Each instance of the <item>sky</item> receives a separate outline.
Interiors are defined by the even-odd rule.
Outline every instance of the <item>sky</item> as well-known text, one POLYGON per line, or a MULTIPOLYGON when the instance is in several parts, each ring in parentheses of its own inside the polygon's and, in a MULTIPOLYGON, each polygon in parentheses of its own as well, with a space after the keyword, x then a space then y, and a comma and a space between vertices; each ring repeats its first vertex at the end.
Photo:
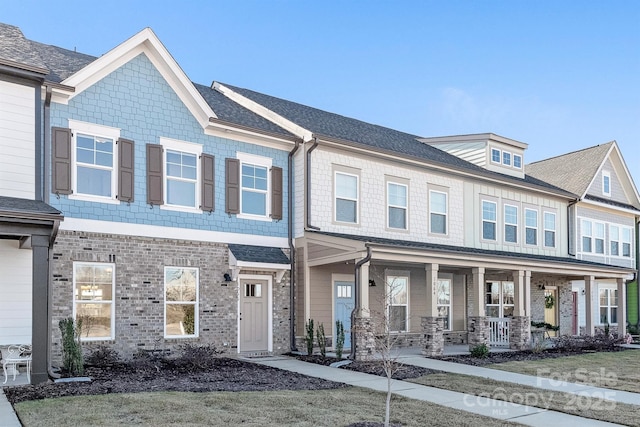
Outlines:
POLYGON ((27 38, 99 57, 147 26, 152 29, 192 81, 207 85, 215 80, 425 137, 490 132, 528 144, 526 163, 616 140, 636 185, 640 187, 640 1, 562 0, 510 1, 402 0, 330 0, 314 1, 300 0, 64 1, 0 0, 0 22, 18 26, 27 38))

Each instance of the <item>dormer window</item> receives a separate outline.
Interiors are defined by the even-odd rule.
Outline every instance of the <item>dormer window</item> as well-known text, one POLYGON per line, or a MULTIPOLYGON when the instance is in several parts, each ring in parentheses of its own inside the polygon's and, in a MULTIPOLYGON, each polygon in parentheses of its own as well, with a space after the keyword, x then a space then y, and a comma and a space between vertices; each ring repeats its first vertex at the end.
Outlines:
POLYGON ((513 166, 516 168, 521 169, 522 167, 522 158, 520 155, 514 154, 513 159, 513 166))
POLYGON ((501 162, 501 153, 499 149, 493 148, 491 150, 491 161, 494 163, 500 164, 501 162))
POLYGON ((503 154, 503 164, 506 166, 511 166, 511 153, 504 151, 503 154))
POLYGON ((605 171, 603 171, 602 176, 602 188, 603 194, 607 196, 611 196, 611 180, 610 173, 605 171))

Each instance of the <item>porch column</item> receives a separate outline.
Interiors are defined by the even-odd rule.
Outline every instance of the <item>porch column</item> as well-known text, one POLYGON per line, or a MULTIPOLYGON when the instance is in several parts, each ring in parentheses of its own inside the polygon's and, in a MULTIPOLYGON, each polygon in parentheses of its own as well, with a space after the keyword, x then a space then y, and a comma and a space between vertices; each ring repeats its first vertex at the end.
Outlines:
POLYGON ((473 278, 470 298, 472 306, 471 313, 468 319, 468 340, 469 348, 471 349, 478 345, 485 344, 489 344, 489 324, 486 316, 484 299, 485 277, 485 267, 472 268, 472 274, 473 278))
POLYGON ((426 276, 426 311, 425 316, 421 318, 422 336, 421 334, 422 348, 422 354, 426 356, 439 356, 443 354, 444 342, 443 330, 444 324, 444 320, 438 316, 437 303, 438 301, 437 288, 439 264, 428 264, 425 266, 426 276))
POLYGON ((509 331, 509 340, 510 348, 521 350, 528 347, 530 340, 530 312, 527 308, 527 278, 530 286, 530 271, 519 270, 513 272, 514 292, 514 312, 509 331))
POLYGON ((49 284, 49 236, 44 236, 32 235, 31 240, 32 260, 33 264, 32 271, 32 347, 31 384, 37 384, 48 381, 48 354, 50 330, 49 326, 49 300, 48 296, 49 284))
POLYGON ((369 272, 370 262, 360 265, 359 278, 359 287, 357 284, 357 288, 360 309, 354 315, 352 319, 352 345, 355 345, 355 360, 363 361, 370 360, 375 356, 376 346, 374 331, 375 326, 373 320, 370 315, 369 304, 369 272))
POLYGON ((595 276, 584 276, 585 294, 585 316, 586 322, 585 335, 593 336, 595 331, 594 326, 593 312, 592 291, 592 287, 595 283, 595 276))
POLYGON ((364 317, 370 317, 369 290, 369 273, 370 263, 364 263, 360 268, 360 283, 361 285, 359 290, 360 294, 360 309, 359 316, 364 317))
POLYGON ((617 287, 618 305, 617 309, 618 331, 618 337, 621 338, 626 335, 627 312, 626 314, 626 287, 624 279, 618 277, 617 282, 617 287))

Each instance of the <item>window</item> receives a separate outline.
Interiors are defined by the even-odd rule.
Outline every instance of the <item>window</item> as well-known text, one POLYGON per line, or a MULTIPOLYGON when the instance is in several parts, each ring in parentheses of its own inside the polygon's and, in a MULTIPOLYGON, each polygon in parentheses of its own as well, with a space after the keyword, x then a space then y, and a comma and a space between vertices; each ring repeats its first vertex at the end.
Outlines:
POLYGON ((105 138, 77 133, 76 136, 76 173, 77 193, 81 195, 86 195, 111 198, 114 194, 114 140, 110 138, 105 138))
POLYGON ((447 200, 448 196, 447 193, 433 190, 429 192, 430 225, 430 232, 436 234, 447 234, 447 217, 448 205, 447 200))
POLYGON ((610 256, 620 256, 620 231, 618 226, 610 225, 609 229, 610 243, 610 256))
POLYGON ((495 318, 512 317, 514 310, 514 302, 515 298, 513 282, 487 282, 485 285, 485 302, 486 316, 495 318))
POLYGON ((518 207, 511 205, 505 205, 504 208, 504 234, 504 238, 505 242, 512 243, 517 243, 518 227, 518 207))
POLYGON ((358 222, 358 181, 359 177, 355 175, 337 172, 335 174, 335 218, 337 222, 356 223, 358 222))
POLYGON ((196 268, 178 267, 165 267, 164 271, 165 291, 165 337, 193 337, 198 335, 198 304, 199 282, 199 270, 196 268))
POLYGON ((114 339, 114 303, 113 299, 115 282, 114 264, 101 263, 74 263, 73 267, 74 297, 74 319, 82 319, 81 339, 86 340, 109 340, 114 339))
POLYGON ((407 208, 408 204, 407 189, 406 185, 391 182, 387 182, 387 197, 388 227, 391 228, 407 230, 407 208))
POLYGON ((501 153, 499 149, 492 148, 491 151, 491 161, 494 163, 501 163, 501 153))
POLYGON ((513 166, 516 168, 520 169, 522 166, 522 156, 515 154, 514 153, 513 160, 513 166))
POLYGON ((444 317, 444 330, 451 330, 451 281, 447 279, 438 279, 437 284, 437 307, 438 317, 444 317))
POLYGON ((503 152, 503 156, 502 161, 503 159, 503 164, 507 166, 511 166, 511 153, 504 151, 503 152))
POLYGON ((602 175, 602 188, 603 194, 607 196, 611 196, 611 180, 610 173, 603 170, 602 175))
POLYGON ((631 257, 632 237, 632 229, 628 228, 623 228, 622 231, 622 256, 625 257, 631 257))
POLYGON ((263 216, 267 216, 267 201, 268 187, 267 168, 262 166, 242 162, 241 171, 242 176, 241 181, 241 213, 250 215, 263 216))
POLYGON ((582 252, 592 252, 592 222, 584 220, 582 222, 582 252))
POLYGON ((599 290, 600 324, 618 324, 617 316, 618 298, 617 289, 601 288, 599 290))
POLYGON ((594 223, 594 235, 595 253, 600 254, 604 254, 604 244, 605 228, 604 224, 600 223, 594 223))
POLYGON ((486 240, 496 240, 497 214, 497 204, 494 202, 486 201, 482 201, 482 238, 486 240))
POLYGON ((395 332, 408 331, 408 276, 387 276, 387 285, 389 297, 389 325, 390 331, 395 332))
POLYGON ((528 245, 537 245, 538 229, 538 212, 535 210, 525 209, 525 243, 528 245))
POLYGON ((166 150, 166 200, 168 205, 191 207, 196 208, 197 171, 197 157, 195 154, 170 150, 166 150))
POLYGON ((556 223, 556 217, 555 213, 549 212, 544 212, 544 247, 555 247, 556 223))

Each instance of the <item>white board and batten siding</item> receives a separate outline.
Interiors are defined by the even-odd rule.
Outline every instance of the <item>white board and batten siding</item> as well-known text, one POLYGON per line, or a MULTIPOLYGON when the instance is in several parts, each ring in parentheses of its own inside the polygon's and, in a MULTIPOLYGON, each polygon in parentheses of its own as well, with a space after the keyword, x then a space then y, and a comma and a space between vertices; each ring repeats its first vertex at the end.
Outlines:
POLYGON ((17 344, 31 344, 32 328, 32 251, 27 249, 19 249, 19 242, 15 240, 0 240, 0 345, 17 344))
POLYGON ((35 195, 35 88, 0 80, 0 196, 34 199, 35 195))

